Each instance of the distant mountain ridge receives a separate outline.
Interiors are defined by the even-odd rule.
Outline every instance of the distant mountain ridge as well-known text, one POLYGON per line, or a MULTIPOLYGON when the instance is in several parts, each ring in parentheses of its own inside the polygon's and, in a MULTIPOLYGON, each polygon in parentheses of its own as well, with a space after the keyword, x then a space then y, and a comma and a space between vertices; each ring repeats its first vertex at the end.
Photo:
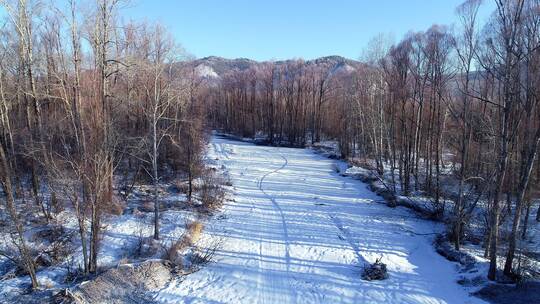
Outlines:
POLYGON ((308 60, 298 59, 291 59, 274 61, 258 61, 246 58, 238 58, 230 59, 216 56, 212 56, 186 61, 180 64, 183 66, 193 66, 198 76, 208 78, 220 78, 224 75, 234 70, 243 71, 269 62, 273 62, 277 66, 283 65, 300 61, 303 61, 306 66, 326 66, 330 69, 331 73, 342 72, 348 73, 354 71, 364 64, 359 61, 335 55, 308 60))

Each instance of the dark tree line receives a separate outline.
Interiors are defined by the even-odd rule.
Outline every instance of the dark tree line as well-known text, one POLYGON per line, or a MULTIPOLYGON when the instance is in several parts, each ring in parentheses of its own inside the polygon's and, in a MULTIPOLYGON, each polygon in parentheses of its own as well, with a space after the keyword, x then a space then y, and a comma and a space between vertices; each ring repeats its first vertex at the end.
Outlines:
POLYGON ((260 132, 264 133, 271 144, 288 144, 296 146, 304 146, 307 140, 314 141, 320 140, 326 126, 324 122, 327 102, 335 92, 330 84, 331 80, 332 67, 328 64, 308 65, 302 60, 297 60, 278 65, 271 62, 264 63, 242 71, 233 71, 225 75, 217 88, 208 100, 211 104, 208 114, 215 125, 247 137, 253 136, 260 132))

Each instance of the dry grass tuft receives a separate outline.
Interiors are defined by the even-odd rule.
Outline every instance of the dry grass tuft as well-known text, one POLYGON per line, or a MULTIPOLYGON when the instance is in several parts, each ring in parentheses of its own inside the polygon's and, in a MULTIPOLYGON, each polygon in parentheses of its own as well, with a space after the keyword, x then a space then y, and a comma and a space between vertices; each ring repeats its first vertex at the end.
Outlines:
POLYGON ((182 236, 176 241, 171 244, 165 248, 165 252, 164 259, 165 259, 179 266, 181 263, 184 251, 190 247, 194 246, 195 243, 200 239, 204 226, 200 221, 196 221, 186 224, 186 230, 182 236))

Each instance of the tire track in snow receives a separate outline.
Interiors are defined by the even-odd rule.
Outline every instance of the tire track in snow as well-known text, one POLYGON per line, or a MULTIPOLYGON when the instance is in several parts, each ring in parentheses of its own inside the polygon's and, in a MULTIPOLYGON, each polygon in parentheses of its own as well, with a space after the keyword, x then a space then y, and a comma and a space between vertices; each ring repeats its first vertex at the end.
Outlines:
MULTIPOLYGON (((290 270, 290 256, 289 239, 288 230, 284 214, 282 209, 274 197, 270 195, 264 190, 263 185, 264 179, 270 175, 276 173, 285 168, 288 164, 288 159, 281 154, 279 148, 277 153, 280 153, 280 157, 285 161, 281 166, 281 167, 264 175, 260 180, 258 186, 261 192, 265 194, 270 200, 275 208, 278 210, 281 220, 284 234, 285 252, 285 256, 287 264, 287 272, 291 271, 290 270)), ((271 151, 266 151, 269 152, 271 151)))
MULTIPOLYGON (((264 265, 263 256, 266 251, 270 253, 279 251, 279 245, 274 242, 262 242, 262 239, 259 247, 260 271, 261 271, 258 282, 258 288, 259 300, 262 303, 266 303, 268 299, 272 303, 286 303, 291 302, 292 299, 288 299, 288 295, 279 291, 279 283, 283 285, 283 281, 279 282, 276 276, 272 274, 265 276, 270 279, 270 286, 269 290, 273 292, 272 299, 267 295, 260 293, 265 289, 260 286, 262 283, 262 270, 264 265), (265 245, 269 246, 268 251, 263 248, 264 244, 265 245), (273 298, 279 295, 281 298, 278 300, 273 298)), ((274 197, 266 192, 263 187, 264 181, 269 175, 277 173, 288 165, 288 159, 280 153, 279 149, 280 156, 285 162, 278 168, 265 174, 258 180, 257 187, 271 202, 274 210, 277 210, 277 212, 281 221, 281 227, 283 231, 283 240, 285 248, 286 274, 287 282, 284 287, 288 287, 288 283, 290 276, 290 258, 289 237, 288 230, 284 214, 282 209, 274 197)), ((277 269, 269 269, 266 266, 265 270, 280 271, 277 269)), ((272 155, 272 152, 268 150, 262 150, 268 153, 272 155)), ((266 215, 265 222, 271 222, 266 215)), ((270 258, 270 254, 266 254, 268 259, 270 258)), ((268 262, 270 266, 274 262, 268 262)), ((278 261, 274 263, 280 263, 278 261)))

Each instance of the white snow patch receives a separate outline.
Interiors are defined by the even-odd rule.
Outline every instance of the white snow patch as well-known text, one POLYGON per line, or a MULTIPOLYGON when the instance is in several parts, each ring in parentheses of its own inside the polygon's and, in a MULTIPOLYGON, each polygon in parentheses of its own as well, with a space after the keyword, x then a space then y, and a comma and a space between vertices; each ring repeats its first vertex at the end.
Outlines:
POLYGON ((208 78, 219 78, 220 76, 215 72, 213 68, 207 65, 201 64, 195 68, 195 72, 199 77, 208 78))

